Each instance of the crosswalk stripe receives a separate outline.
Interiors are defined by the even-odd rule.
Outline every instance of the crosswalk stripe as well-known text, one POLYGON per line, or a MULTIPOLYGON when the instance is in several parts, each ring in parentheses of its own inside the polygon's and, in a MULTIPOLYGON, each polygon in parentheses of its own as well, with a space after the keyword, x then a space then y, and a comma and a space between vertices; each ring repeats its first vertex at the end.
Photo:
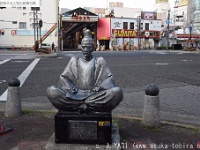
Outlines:
POLYGON ((0 65, 1 65, 11 60, 12 59, 6 59, 2 61, 1 60, 0 65))
MULTIPOLYGON (((36 58, 22 73, 18 78, 19 79, 21 84, 20 83, 20 88, 24 83, 25 81, 32 71, 37 64, 39 62, 40 58, 36 58)), ((0 101, 6 101, 7 100, 7 96, 8 88, 0 97, 0 101)))

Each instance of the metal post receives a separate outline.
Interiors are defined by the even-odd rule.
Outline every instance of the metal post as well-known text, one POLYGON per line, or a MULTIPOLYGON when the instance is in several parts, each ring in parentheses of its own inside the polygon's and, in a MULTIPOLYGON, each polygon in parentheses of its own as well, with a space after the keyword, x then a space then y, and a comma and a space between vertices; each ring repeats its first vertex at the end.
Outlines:
POLYGON ((190 37, 188 38, 191 40, 192 26, 193 25, 190 25, 189 29, 190 33, 190 37))
POLYGON ((169 50, 169 28, 170 20, 169 22, 170 18, 170 10, 168 10, 168 16, 167 29, 167 50, 169 50))
POLYGON ((40 39, 41 47, 42 49, 42 45, 41 32, 41 26, 40 29, 40 39))
POLYGON ((180 7, 178 6, 179 2, 180 1, 176 0, 175 0, 174 4, 175 2, 174 11, 174 31, 173 44, 175 44, 175 35, 176 21, 176 16, 175 12, 176 8, 180 7))
POLYGON ((58 32, 57 30, 58 34, 57 32, 58 40, 58 51, 60 51, 60 34, 59 36, 60 32, 60 22, 59 18, 60 20, 59 8, 58 6, 58 21, 57 26, 58 32))
POLYGON ((36 27, 37 31, 37 42, 38 40, 38 19, 37 8, 36 11, 36 19, 37 29, 36 27))
POLYGON ((62 15, 60 15, 60 28, 59 26, 60 30, 59 29, 60 33, 59 38, 60 42, 60 51, 62 51, 62 39, 61 41, 62 33, 62 15))
POLYGON ((34 25, 34 45, 36 41, 36 30, 35 26, 36 22, 36 15, 35 11, 36 11, 34 7, 33 9, 33 13, 34 25))
POLYGON ((41 49, 42 47, 42 42, 41 33, 41 29, 43 25, 43 22, 40 18, 39 22, 40 34, 40 39, 41 49))
POLYGON ((173 33, 174 31, 173 38, 173 44, 175 44, 175 32, 176 20, 176 16, 175 12, 176 6, 176 1, 175 1, 174 14, 174 28, 173 33))
POLYGON ((140 35, 141 25, 141 20, 139 15, 138 17, 138 50, 140 50, 140 43, 141 43, 140 39, 140 35))

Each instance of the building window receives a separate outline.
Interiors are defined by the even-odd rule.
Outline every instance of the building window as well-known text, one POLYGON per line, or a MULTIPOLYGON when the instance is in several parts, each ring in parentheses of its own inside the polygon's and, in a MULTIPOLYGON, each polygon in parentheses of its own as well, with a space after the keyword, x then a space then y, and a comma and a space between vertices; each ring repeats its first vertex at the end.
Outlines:
POLYGON ((145 30, 149 30, 149 23, 145 23, 145 30))
POLYGON ((26 10, 26 7, 23 7, 23 10, 26 10))
POLYGON ((132 21, 130 24, 130 29, 133 29, 134 31, 134 23, 132 21))
POLYGON ((40 7, 31 7, 32 12, 34 10, 40 11, 40 7))
POLYGON ((19 28, 22 29, 26 29, 27 27, 27 26, 26 22, 19 22, 19 28))
POLYGON ((17 21, 13 21, 12 24, 17 24, 17 21))
POLYGON ((127 22, 123 22, 123 29, 128 29, 128 23, 127 22))

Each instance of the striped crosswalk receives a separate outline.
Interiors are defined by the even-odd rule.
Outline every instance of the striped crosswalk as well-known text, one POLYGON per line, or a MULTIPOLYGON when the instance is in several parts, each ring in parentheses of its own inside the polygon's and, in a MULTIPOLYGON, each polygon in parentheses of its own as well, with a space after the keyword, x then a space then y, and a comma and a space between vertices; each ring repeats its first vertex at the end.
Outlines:
MULTIPOLYGON (((37 59, 33 59, 35 60, 22 72, 18 78, 19 79, 21 84, 20 83, 20 87, 23 85, 27 78, 30 74, 37 64, 39 62, 40 58, 35 58, 37 59)), ((0 101, 6 101, 7 99, 7 91, 9 90, 6 90, 0 97, 0 101)), ((6 60, 1 62, 0 65, 9 61, 11 59, 6 59, 6 60)))

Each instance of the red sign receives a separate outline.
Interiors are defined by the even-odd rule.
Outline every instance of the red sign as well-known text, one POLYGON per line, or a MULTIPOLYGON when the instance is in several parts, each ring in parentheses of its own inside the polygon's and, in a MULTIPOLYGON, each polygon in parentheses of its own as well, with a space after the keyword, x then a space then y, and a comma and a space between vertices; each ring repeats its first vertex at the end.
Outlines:
POLYGON ((72 16, 72 19, 79 20, 84 20, 82 21, 86 20, 90 20, 90 16, 86 16, 76 15, 77 16, 72 16))
POLYGON ((141 19, 152 20, 156 20, 157 18, 157 13, 155 12, 148 12, 142 11, 141 14, 141 19))
POLYGON ((11 30, 11 34, 12 36, 16 35, 16 30, 11 30))

